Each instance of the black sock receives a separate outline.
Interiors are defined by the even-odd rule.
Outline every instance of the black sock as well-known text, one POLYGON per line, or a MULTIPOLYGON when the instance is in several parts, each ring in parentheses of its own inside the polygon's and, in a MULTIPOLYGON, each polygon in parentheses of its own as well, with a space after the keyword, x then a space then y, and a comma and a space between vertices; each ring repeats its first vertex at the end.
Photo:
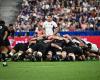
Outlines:
POLYGON ((4 53, 0 53, 2 54, 2 57, 1 57, 4 63, 5 61, 6 63, 6 57, 4 53))

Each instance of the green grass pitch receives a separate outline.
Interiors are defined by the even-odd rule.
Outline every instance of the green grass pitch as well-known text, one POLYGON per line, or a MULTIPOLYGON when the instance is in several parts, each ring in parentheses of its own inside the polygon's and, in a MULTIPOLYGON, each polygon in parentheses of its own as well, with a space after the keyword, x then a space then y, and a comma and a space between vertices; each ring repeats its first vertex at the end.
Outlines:
POLYGON ((7 67, 3 67, 1 62, 0 65, 0 80, 100 80, 100 61, 85 61, 83 62, 8 62, 8 66, 7 67))

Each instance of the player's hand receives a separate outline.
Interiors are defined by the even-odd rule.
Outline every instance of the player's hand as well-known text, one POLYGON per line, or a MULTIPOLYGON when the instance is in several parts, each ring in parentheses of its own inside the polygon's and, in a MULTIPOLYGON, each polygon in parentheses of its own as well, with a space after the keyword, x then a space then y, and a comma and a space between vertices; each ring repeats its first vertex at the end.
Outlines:
POLYGON ((61 49, 63 48, 59 47, 60 50, 63 50, 61 49))

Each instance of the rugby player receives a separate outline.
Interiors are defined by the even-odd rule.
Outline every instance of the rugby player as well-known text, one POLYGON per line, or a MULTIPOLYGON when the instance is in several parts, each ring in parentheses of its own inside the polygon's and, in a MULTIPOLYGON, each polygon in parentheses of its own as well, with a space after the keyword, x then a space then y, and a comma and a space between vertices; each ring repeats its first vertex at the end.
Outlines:
POLYGON ((8 38, 8 34, 9 32, 7 26, 5 26, 5 21, 1 20, 0 21, 0 50, 1 58, 3 62, 3 66, 7 66, 6 60, 6 56, 7 57, 9 56, 7 54, 10 48, 9 49, 10 44, 8 38))

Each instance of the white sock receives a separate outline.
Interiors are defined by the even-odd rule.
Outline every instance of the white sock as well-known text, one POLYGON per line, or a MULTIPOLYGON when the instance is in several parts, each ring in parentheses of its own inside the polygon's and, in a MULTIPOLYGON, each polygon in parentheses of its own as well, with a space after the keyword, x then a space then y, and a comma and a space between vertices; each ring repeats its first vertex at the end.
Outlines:
POLYGON ((8 63, 4 62, 3 61, 3 65, 6 65, 8 63))
POLYGON ((42 52, 39 52, 38 50, 37 55, 41 57, 42 57, 42 52))
POLYGON ((9 53, 12 57, 14 53, 12 52, 9 53))
POLYGON ((18 57, 19 56, 23 54, 23 51, 19 51, 18 53, 18 57))

